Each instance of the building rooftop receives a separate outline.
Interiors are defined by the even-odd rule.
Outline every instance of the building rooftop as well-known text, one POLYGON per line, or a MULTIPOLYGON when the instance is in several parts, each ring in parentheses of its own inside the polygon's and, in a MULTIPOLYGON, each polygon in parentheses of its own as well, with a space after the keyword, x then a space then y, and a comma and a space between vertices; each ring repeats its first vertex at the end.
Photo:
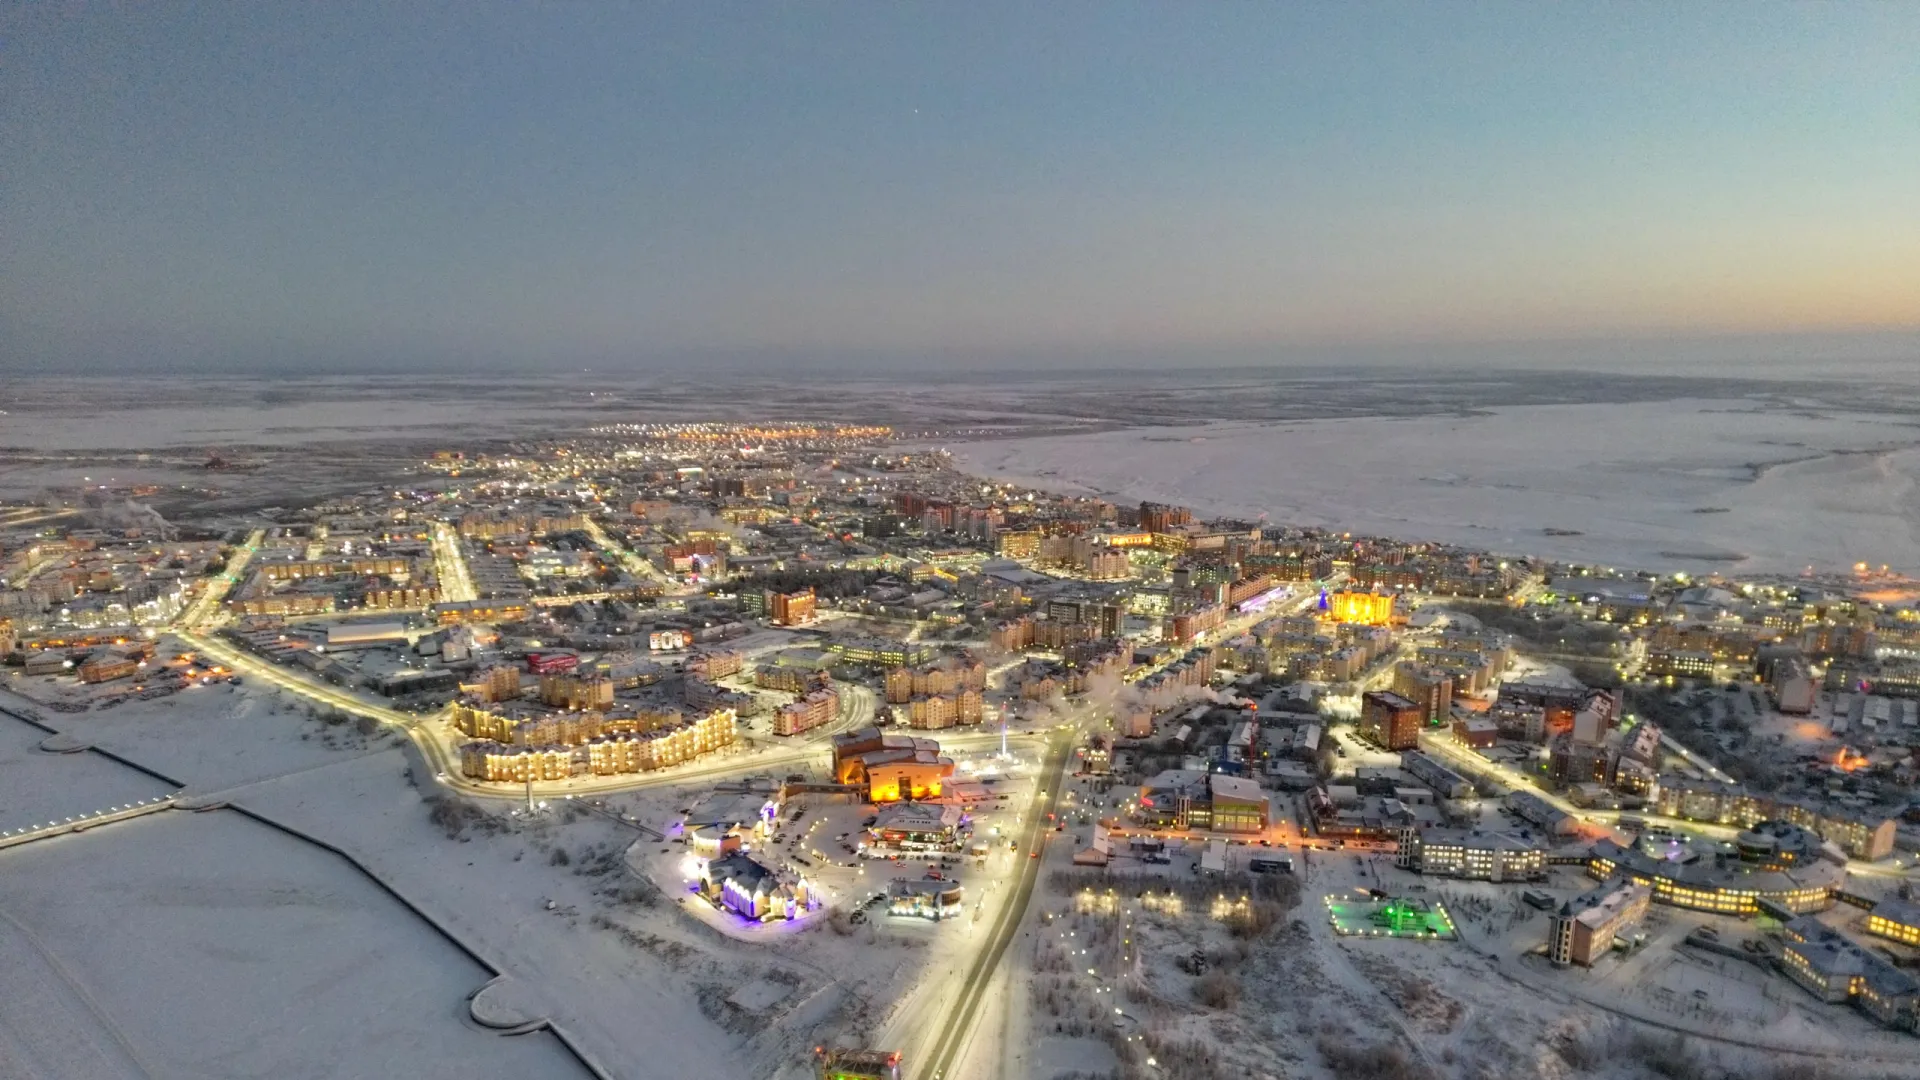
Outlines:
POLYGON ((886 806, 877 811, 873 830, 897 830, 911 832, 933 832, 957 828, 963 816, 962 808, 952 804, 933 804, 921 802, 902 802, 886 806))
POLYGON ((1228 799, 1252 802, 1267 800, 1267 793, 1258 782, 1251 779, 1217 773, 1208 776, 1211 794, 1216 799, 1228 799))
POLYGON ((1422 846, 1454 844, 1481 850, 1517 852, 1538 851, 1543 849, 1539 841, 1524 839, 1502 830, 1490 830, 1447 828, 1430 828, 1421 831, 1420 835, 1422 846))
POLYGON ((1559 914, 1563 917, 1571 917, 1591 928, 1601 926, 1617 917, 1638 898, 1648 892, 1647 887, 1619 879, 1612 879, 1562 904, 1559 914))
POLYGON ((1880 900, 1873 908, 1871 914, 1903 926, 1920 927, 1920 904, 1896 899, 1880 900))
POLYGON ((708 794, 695 803, 684 818, 687 827, 740 825, 757 821, 771 801, 765 794, 717 791, 708 794))
POLYGON ((1720 853, 1701 851, 1677 842, 1658 855, 1640 846, 1625 847, 1609 839, 1602 839, 1591 850, 1591 855, 1611 862, 1617 868, 1643 877, 1664 879, 1697 889, 1736 890, 1760 894, 1785 893, 1814 888, 1835 889, 1845 882, 1845 867, 1823 857, 1794 862, 1790 868, 1770 869, 1768 864, 1746 861, 1720 853))
POLYGON ((1784 928, 1788 937, 1785 947, 1801 956, 1814 973, 1823 979, 1861 977, 1878 997, 1887 998, 1920 995, 1920 982, 1878 954, 1858 944, 1844 934, 1809 916, 1803 916, 1786 924, 1784 928))

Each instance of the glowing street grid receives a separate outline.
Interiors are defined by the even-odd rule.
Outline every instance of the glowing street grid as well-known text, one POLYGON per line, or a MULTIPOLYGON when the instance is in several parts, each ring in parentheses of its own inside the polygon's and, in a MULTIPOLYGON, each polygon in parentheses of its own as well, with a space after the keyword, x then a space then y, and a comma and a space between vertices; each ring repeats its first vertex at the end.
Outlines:
POLYGON ((1329 895, 1325 899, 1331 925, 1336 933, 1343 936, 1352 936, 1454 940, 1457 936, 1452 920, 1441 905, 1395 897, 1375 900, 1352 900, 1329 895))

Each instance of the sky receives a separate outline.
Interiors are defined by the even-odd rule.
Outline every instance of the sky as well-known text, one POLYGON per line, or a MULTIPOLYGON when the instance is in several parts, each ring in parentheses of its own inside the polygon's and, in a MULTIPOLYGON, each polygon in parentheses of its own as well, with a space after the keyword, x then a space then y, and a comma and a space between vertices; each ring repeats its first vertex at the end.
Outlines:
POLYGON ((0 370, 134 372, 178 364, 236 371, 733 363, 801 366, 858 357, 907 370, 924 365, 1269 362, 1363 356, 1471 355, 1481 343, 1590 342, 1644 358, 1669 341, 1918 341, 1920 296, 1920 3, 1271 4, 979 3, 962 4, 108 3, 7 0, 0 8, 0 370))

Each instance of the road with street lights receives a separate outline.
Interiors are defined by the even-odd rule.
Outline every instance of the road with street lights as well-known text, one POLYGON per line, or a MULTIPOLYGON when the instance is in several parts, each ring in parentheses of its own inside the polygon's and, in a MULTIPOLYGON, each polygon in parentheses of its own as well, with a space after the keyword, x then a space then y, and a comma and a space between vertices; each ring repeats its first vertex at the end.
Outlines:
POLYGON ((1074 740, 1068 731, 1057 729, 1049 738, 1045 762, 1035 786, 1035 796, 1027 812, 1027 826, 1020 848, 1028 853, 1016 884, 1006 897, 986 944, 979 952, 958 993, 934 1031, 935 1041, 920 1075, 927 1080, 945 1080, 967 1042, 983 997, 1005 952, 1021 925, 1044 863, 1044 846, 1053 834, 1045 808, 1057 803, 1074 740))
POLYGON ((469 602, 478 599, 477 591, 471 582, 459 535, 451 523, 437 520, 432 527, 432 548, 441 596, 447 602, 469 602))
POLYGON ((255 529, 235 551, 222 571, 208 582, 205 589, 178 621, 179 625, 189 628, 199 627, 207 623, 217 614, 221 603, 241 579, 251 559, 264 540, 265 529, 255 529))

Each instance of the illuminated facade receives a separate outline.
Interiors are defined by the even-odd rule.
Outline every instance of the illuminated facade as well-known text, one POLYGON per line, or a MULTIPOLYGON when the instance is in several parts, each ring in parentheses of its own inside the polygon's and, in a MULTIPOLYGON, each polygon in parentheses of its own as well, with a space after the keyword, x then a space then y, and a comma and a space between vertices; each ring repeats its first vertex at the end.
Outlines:
POLYGON ((1423 874, 1499 882, 1537 880, 1546 874, 1545 851, 1541 842, 1521 839, 1505 832, 1450 829, 1427 829, 1409 832, 1396 853, 1396 865, 1423 874))
POLYGON ((730 650, 711 650, 691 657, 687 660, 685 670, 691 676, 709 680, 715 680, 740 673, 744 666, 741 654, 730 650))
POLYGON ((1645 840, 1629 848, 1604 839, 1589 851, 1588 874, 1602 882, 1617 875, 1651 888, 1654 902, 1715 913, 1742 916, 1757 914, 1764 899, 1798 915, 1827 909, 1845 879, 1844 862, 1836 859, 1813 833, 1789 823, 1769 820, 1742 835, 1736 851, 1699 850, 1678 841, 1645 840))
POLYGON ((804 878, 777 872, 747 855, 737 852, 704 861, 701 870, 701 892, 720 907, 751 921, 794 920, 819 906, 820 900, 804 878))
POLYGON ((1911 946, 1920 947, 1920 905, 1897 900, 1884 900, 1875 905, 1866 922, 1866 928, 1869 933, 1911 946))
POLYGON ((984 715, 984 699, 978 690, 967 689, 955 693, 916 697, 909 702, 905 710, 907 727, 923 730, 937 730, 959 725, 980 724, 984 715))
POLYGON ((1410 662, 1396 664, 1393 685, 1395 693, 1415 703, 1419 709, 1422 723, 1433 726, 1444 725, 1449 719, 1455 690, 1452 675, 1444 669, 1410 662))
POLYGON ((131 657, 109 654, 88 659, 77 668, 76 672, 80 680, 85 683, 99 683, 132 676, 138 671, 139 663, 131 657))
POLYGON ((609 678, 562 673, 541 676, 539 684, 540 700, 550 707, 572 710, 607 709, 614 705, 614 684, 609 678))
POLYGON ((804 694, 813 690, 831 687, 831 678, 828 672, 821 669, 796 666, 761 666, 753 673, 754 686, 796 694, 804 694))
POLYGON ((1224 625, 1226 620, 1226 610, 1223 605, 1215 603, 1187 612, 1174 615, 1169 624, 1169 636, 1172 641, 1183 644, 1190 642, 1224 625))
POLYGON ((1646 667, 1649 674, 1660 677, 1687 678, 1713 678, 1714 660, 1712 653, 1702 650, 1666 649, 1654 649, 1647 652, 1646 667))
POLYGON ((827 644, 827 650, 848 663, 889 667, 906 666, 931 663, 937 655, 937 646, 926 642, 906 642, 880 638, 837 638, 827 644))
POLYGON ((898 803, 880 808, 867 832, 873 845, 915 851, 938 850, 955 850, 962 839, 960 830, 966 816, 959 806, 907 803, 898 803))
POLYGON ((529 617, 531 610, 527 600, 493 599, 456 602, 445 602, 432 605, 431 611, 439 625, 452 625, 466 623, 506 623, 522 621, 529 617))
POLYGON ((1142 783, 1134 816, 1148 827, 1247 833, 1264 831, 1271 822, 1270 797, 1256 782, 1243 778, 1191 770, 1166 770, 1142 783))
POLYGON ((1785 821, 1817 833, 1821 838, 1836 844, 1851 857, 1872 861, 1892 855, 1898 823, 1885 815, 1861 816, 1837 807, 1810 806, 1798 802, 1753 794, 1736 785, 1710 781, 1680 779, 1661 784, 1656 795, 1654 811, 1664 816, 1749 828, 1763 820, 1785 821))
POLYGON ((810 587, 791 593, 769 593, 765 602, 769 618, 775 625, 786 626, 802 625, 814 621, 817 601, 815 591, 810 587))
POLYGON ((1363 592, 1343 591, 1330 595, 1328 610, 1330 617, 1339 622, 1381 626, 1390 625, 1393 619, 1394 599, 1392 595, 1363 592))
POLYGON ((456 704, 453 716, 457 728, 475 739, 461 747, 461 774, 473 779, 501 782, 565 779, 575 774, 610 775, 650 771, 681 764, 733 744, 737 737, 736 717, 732 710, 719 709, 692 718, 675 709, 640 712, 532 713, 522 709, 503 713, 456 704))
POLYGON ((1781 968, 1797 983, 1823 1001, 1836 1004, 1850 1003, 1883 1026, 1912 1031, 1920 1014, 1920 982, 1873 951, 1809 916, 1788 921, 1782 928, 1781 968))
POLYGON ((480 693, 488 703, 497 703, 517 699, 521 691, 521 671, 512 665, 498 665, 488 670, 484 676, 480 693))
POLYGON ((517 747, 487 742, 474 742, 461 747, 461 774, 471 779, 518 783, 567 779, 573 774, 574 754, 569 748, 517 747))
POLYGON ((1193 523, 1192 511, 1188 508, 1149 502, 1144 502, 1139 506, 1138 519, 1141 529, 1149 533, 1166 533, 1178 527, 1193 523))
POLYGON ((885 675, 885 696, 889 703, 904 704, 918 696, 950 695, 964 688, 983 692, 986 688, 986 669, 984 663, 969 654, 945 659, 932 664, 916 667, 901 666, 889 668, 885 675))
POLYGON ((1022 651, 1034 645, 1035 629, 1035 622, 1030 616, 1022 616, 997 623, 990 631, 989 640, 990 644, 994 649, 1011 652, 1022 651))
POLYGON ((866 787, 868 800, 876 803, 939 797, 945 780, 953 775, 954 764, 951 758, 941 755, 936 740, 884 734, 876 727, 834 736, 834 768, 837 782, 844 785, 866 787))

